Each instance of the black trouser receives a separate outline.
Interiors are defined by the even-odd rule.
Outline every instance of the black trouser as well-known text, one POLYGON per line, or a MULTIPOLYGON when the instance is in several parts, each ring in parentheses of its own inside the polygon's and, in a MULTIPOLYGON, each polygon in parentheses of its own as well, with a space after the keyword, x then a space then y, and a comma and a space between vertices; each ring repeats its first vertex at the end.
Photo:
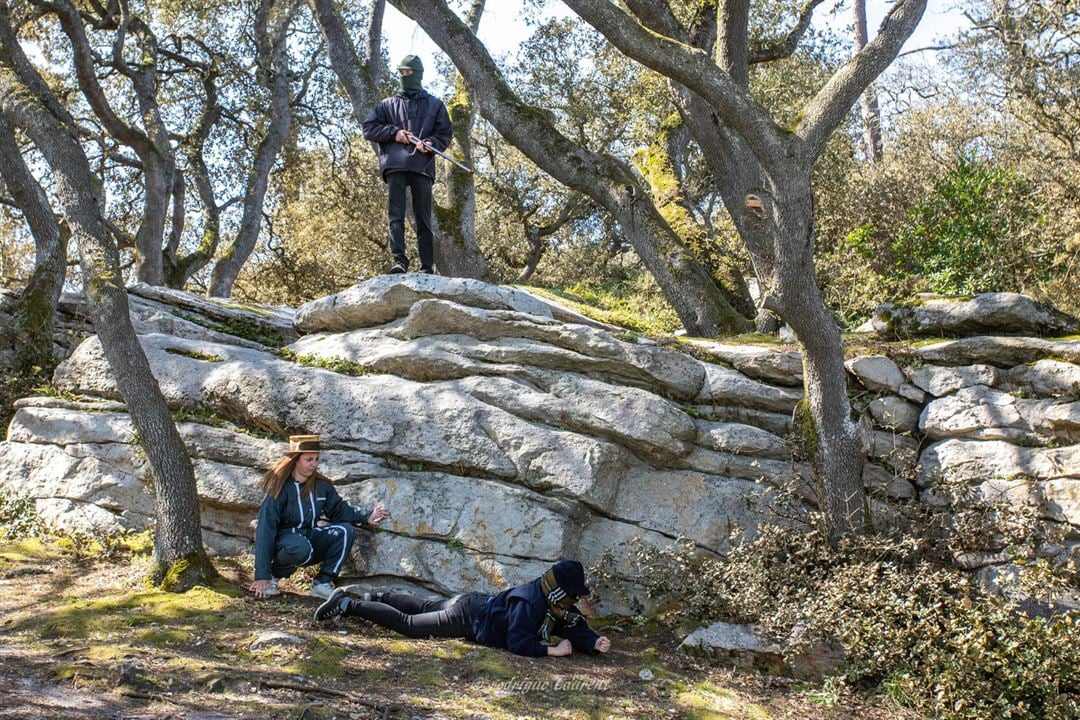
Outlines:
POLYGON ((379 601, 354 600, 350 603, 348 615, 355 615, 411 638, 424 639, 431 637, 475 640, 474 622, 484 610, 490 596, 480 593, 469 593, 442 600, 424 600, 408 594, 387 593, 379 596, 379 601))
POLYGON ((411 189, 413 213, 416 228, 418 253, 422 270, 433 270, 432 195, 433 180, 426 175, 407 171, 387 173, 389 229, 391 249, 395 262, 407 270, 409 263, 406 251, 405 236, 406 188, 411 189))

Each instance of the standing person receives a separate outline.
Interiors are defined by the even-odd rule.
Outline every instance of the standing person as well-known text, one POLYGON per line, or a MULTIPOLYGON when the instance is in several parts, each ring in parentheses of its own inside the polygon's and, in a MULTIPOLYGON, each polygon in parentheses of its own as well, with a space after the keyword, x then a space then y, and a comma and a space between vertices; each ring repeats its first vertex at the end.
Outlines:
POLYGON ((250 588, 257 597, 270 597, 279 594, 278 580, 289 577, 300 567, 322 562, 319 570, 309 590, 312 597, 329 598, 334 589, 333 585, 354 542, 356 524, 376 525, 388 516, 387 509, 378 503, 372 510, 354 507, 340 497, 331 482, 317 471, 320 448, 319 435, 290 436, 288 453, 263 476, 261 483, 266 495, 260 508, 255 543, 255 579, 250 588), (334 524, 317 526, 316 522, 324 516, 334 524))
POLYGON ((611 647, 610 639, 598 635, 589 627, 583 617, 596 615, 585 598, 590 595, 581 563, 573 560, 562 560, 555 564, 541 577, 493 596, 481 593, 468 593, 445 600, 422 600, 407 594, 377 593, 366 599, 351 598, 343 588, 338 590, 314 612, 314 620, 325 621, 347 616, 357 616, 412 638, 460 638, 493 647, 507 649, 515 654, 534 657, 570 655, 573 651, 606 653, 611 647), (562 639, 556 644, 551 644, 553 636, 562 639))
POLYGON ((399 93, 381 101, 362 125, 364 139, 377 143, 381 175, 388 186, 388 208, 390 245, 394 260, 390 274, 407 273, 409 265, 404 236, 406 188, 411 190, 421 273, 434 274, 434 257, 432 223, 432 189, 435 179, 435 157, 428 145, 444 152, 452 140, 452 125, 446 108, 442 101, 422 89, 423 65, 417 56, 407 55, 398 66, 399 93))

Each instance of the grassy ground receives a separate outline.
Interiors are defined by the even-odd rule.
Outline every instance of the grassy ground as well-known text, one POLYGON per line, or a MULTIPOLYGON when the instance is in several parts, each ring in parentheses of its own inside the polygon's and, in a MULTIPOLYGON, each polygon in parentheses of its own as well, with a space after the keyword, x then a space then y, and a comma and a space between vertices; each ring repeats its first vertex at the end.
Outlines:
POLYGON ((87 554, 84 548, 51 540, 0 543, 0 718, 289 718, 293 719, 442 718, 681 718, 704 720, 787 718, 909 718, 884 702, 867 704, 775 679, 705 667, 675 651, 674 635, 661 629, 614 623, 605 629, 615 643, 608 656, 533 660, 458 641, 409 641, 375 627, 348 621, 340 626, 318 627, 309 620, 317 600, 289 593, 261 602, 240 590, 251 569, 229 563, 220 566, 228 582, 176 596, 149 589, 142 582, 146 557, 119 552, 108 558, 87 554), (291 634, 297 643, 253 647, 254 639, 270 630, 291 634), (639 677, 645 668, 654 675, 650 682, 639 677))

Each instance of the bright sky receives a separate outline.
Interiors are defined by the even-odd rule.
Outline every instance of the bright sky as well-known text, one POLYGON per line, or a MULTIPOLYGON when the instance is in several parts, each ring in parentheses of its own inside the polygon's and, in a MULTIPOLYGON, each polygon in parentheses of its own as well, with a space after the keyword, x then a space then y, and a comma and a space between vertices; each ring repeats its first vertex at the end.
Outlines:
MULTIPOLYGON (((530 29, 520 18, 523 2, 508 0, 488 3, 481 22, 479 36, 494 56, 512 53, 530 34, 530 29)), ((433 59, 438 50, 436 46, 418 26, 391 6, 387 6, 384 23, 384 36, 392 63, 409 54, 420 55, 427 67, 434 67, 433 59)), ((956 0, 930 0, 922 21, 903 49, 910 50, 935 44, 942 37, 952 35, 968 22, 956 8, 956 0)), ((847 32, 851 21, 850 7, 846 2, 838 13, 834 10, 838 0, 829 0, 815 11, 815 24, 820 27, 832 25, 847 32)), ((868 25, 872 37, 891 4, 882 0, 867 0, 868 25)), ((549 17, 571 14, 563 2, 551 2, 546 12, 549 17)), ((933 53, 920 53, 922 57, 932 62, 933 53)))

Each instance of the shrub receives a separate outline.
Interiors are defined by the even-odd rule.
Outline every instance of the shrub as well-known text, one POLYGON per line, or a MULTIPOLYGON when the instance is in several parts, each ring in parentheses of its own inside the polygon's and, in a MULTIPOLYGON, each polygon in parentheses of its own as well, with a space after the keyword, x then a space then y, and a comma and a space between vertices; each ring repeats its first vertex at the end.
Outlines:
POLYGON ((37 512, 34 499, 25 494, 0 486, 0 539, 22 539, 44 535, 46 531, 46 527, 37 512))
POLYGON ((928 716, 960 719, 991 718, 1069 719, 1080 713, 1080 613, 1060 614, 1051 620, 1027 617, 1006 599, 986 592, 965 573, 936 558, 927 525, 913 532, 899 530, 851 537, 831 546, 825 533, 813 527, 801 530, 773 525, 762 527, 756 537, 735 547, 725 559, 701 555, 690 542, 663 549, 641 549, 635 559, 641 579, 653 598, 675 607, 682 618, 699 624, 720 621, 757 624, 765 634, 779 638, 801 638, 788 648, 798 652, 801 643, 821 638, 843 646, 847 659, 839 674, 840 681, 866 688, 878 688, 928 716))
POLYGON ((893 250, 895 257, 902 258, 909 274, 921 276, 930 292, 963 295, 1002 290, 1022 291, 1025 280, 1039 272, 1028 260, 1028 238, 1038 222, 1029 197, 1031 191, 1027 182, 1013 171, 996 167, 968 158, 961 158, 952 169, 935 183, 932 193, 909 210, 906 226, 900 233, 893 250))

